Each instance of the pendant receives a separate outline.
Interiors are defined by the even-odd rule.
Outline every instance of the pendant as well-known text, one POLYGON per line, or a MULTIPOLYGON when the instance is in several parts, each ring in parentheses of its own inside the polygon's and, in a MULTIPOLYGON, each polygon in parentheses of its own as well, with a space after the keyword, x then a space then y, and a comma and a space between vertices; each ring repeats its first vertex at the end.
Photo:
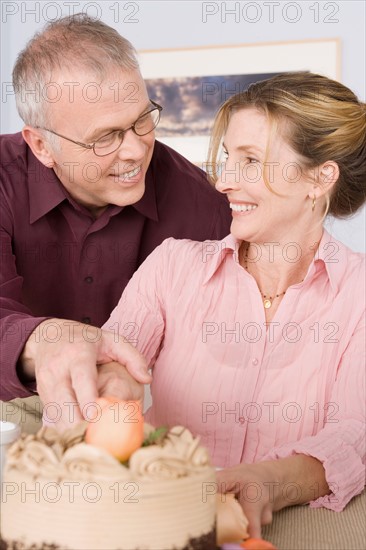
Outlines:
POLYGON ((269 309, 270 308, 272 304, 271 300, 267 299, 264 299, 263 304, 265 309, 269 309))

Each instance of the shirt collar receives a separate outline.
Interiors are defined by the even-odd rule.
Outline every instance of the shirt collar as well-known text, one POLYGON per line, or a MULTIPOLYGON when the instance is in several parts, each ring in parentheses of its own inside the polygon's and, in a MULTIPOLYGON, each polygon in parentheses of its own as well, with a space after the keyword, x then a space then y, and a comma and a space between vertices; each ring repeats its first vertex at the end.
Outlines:
MULTIPOLYGON (((344 267, 347 260, 347 249, 343 244, 335 239, 324 229, 323 234, 316 252, 305 279, 310 278, 321 269, 325 269, 332 289, 337 294, 339 286, 344 275, 344 267)), ((220 267, 226 256, 231 255, 236 263, 238 260, 238 251, 242 241, 230 234, 220 241, 204 241, 202 244, 202 255, 203 261, 208 263, 207 271, 204 280, 204 284, 208 282, 220 267)))
POLYGON ((202 257, 203 263, 208 263, 206 274, 203 281, 203 284, 207 283, 217 271, 227 256, 232 256, 237 263, 238 261, 238 252, 241 242, 232 235, 230 234, 220 241, 211 241, 207 240, 202 243, 202 257))
MULTIPOLYGON (((60 181, 53 169, 45 166, 33 155, 32 151, 28 147, 28 176, 30 211, 30 223, 33 223, 45 215, 65 200, 69 200, 74 207, 73 201, 69 194, 60 181)), ((158 211, 156 202, 155 179, 153 172, 150 165, 146 175, 144 196, 139 201, 131 206, 137 210, 142 215, 155 221, 159 221, 158 211)), ((117 207, 119 212, 123 207, 117 207)), ((115 207, 113 213, 115 213, 115 207)))
POLYGON ((136 203, 132 205, 136 210, 144 216, 152 220, 157 222, 159 221, 158 210, 156 200, 156 193, 155 188, 156 182, 154 173, 152 167, 151 162, 145 177, 145 191, 143 197, 136 203))
POLYGON ((65 191, 63 187, 52 168, 48 168, 38 161, 28 147, 28 179, 29 193, 30 215, 30 223, 33 223, 57 206, 66 199, 65 191))
POLYGON ((345 268, 347 261, 347 248, 324 229, 322 237, 312 263, 309 268, 308 276, 322 268, 326 271, 331 287, 334 293, 338 292, 342 280, 344 276, 345 268))

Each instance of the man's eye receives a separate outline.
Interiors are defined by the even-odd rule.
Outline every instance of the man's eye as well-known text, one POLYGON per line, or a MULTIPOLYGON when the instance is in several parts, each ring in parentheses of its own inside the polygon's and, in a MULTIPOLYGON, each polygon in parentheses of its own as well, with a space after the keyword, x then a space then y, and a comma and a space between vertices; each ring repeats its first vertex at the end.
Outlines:
POLYGON ((141 128, 145 126, 147 124, 151 122, 151 116, 150 112, 140 116, 135 123, 134 127, 135 126, 137 128, 141 128))
POLYGON ((119 132, 114 132, 103 136, 96 141, 96 144, 99 146, 103 146, 113 142, 116 137, 116 134, 119 132))

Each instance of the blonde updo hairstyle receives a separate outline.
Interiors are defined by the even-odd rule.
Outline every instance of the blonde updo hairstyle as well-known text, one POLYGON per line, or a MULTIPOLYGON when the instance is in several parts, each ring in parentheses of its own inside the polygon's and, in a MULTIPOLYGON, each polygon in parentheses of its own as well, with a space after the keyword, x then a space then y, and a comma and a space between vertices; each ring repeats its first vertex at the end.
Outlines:
POLYGON ((302 169, 305 173, 328 161, 335 161, 339 168, 339 177, 330 194, 326 197, 327 205, 325 212, 339 218, 344 218, 353 214, 364 204, 366 197, 366 109, 365 104, 358 100, 354 93, 342 84, 326 77, 308 72, 285 73, 251 85, 247 90, 231 97, 220 108, 215 119, 210 145, 208 163, 211 168, 211 178, 214 183, 218 177, 219 157, 222 141, 232 115, 237 111, 247 108, 254 108, 265 114, 271 123, 273 133, 280 129, 284 138, 301 159, 302 169))

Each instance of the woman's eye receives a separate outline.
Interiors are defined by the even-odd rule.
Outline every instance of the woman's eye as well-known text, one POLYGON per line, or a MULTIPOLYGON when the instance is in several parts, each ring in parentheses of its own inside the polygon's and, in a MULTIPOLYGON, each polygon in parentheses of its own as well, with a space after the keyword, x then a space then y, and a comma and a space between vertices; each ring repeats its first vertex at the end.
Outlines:
POLYGON ((223 150, 223 154, 226 159, 230 156, 229 155, 227 151, 225 150, 223 150))
POLYGON ((250 164, 257 163, 258 161, 258 160, 252 157, 243 157, 241 160, 242 163, 245 164, 250 164))

